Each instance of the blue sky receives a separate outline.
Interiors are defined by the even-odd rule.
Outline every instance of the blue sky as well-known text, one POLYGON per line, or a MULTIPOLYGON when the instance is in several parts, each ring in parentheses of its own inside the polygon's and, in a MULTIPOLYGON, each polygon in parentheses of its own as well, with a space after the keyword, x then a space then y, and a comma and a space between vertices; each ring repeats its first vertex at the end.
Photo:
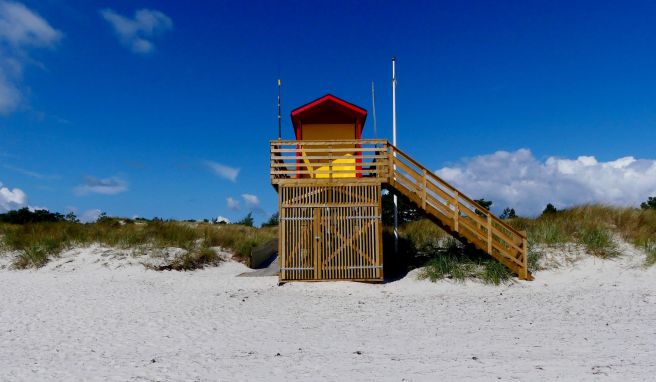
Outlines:
MULTIPOLYGON (((391 56, 397 56, 399 146, 474 197, 492 198, 496 210, 513 205, 520 213, 535 214, 549 201, 561 207, 591 201, 633 206, 656 192, 656 6, 653 2, 445 2, 222 2, 125 1, 111 2, 45 0, 20 2, 0 0, 0 210, 29 206, 94 216, 100 209, 111 215, 177 218, 242 217, 255 209, 259 222, 276 209, 276 196, 268 177, 268 140, 276 137, 276 78, 283 78, 283 137, 292 138, 289 111, 328 92, 371 110, 370 82, 375 80, 379 137, 391 137, 391 56)), ((370 117, 364 135, 373 136, 370 117)))

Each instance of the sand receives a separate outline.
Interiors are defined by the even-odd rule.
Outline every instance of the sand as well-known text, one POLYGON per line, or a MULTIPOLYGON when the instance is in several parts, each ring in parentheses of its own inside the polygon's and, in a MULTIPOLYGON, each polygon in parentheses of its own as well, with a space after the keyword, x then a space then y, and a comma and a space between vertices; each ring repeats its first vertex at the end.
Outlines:
POLYGON ((235 277, 249 268, 230 260, 218 267, 192 272, 159 272, 148 270, 128 256, 113 256, 111 249, 94 246, 69 251, 40 270, 18 271, 0 268, 0 381, 247 381, 371 380, 382 381, 495 380, 644 381, 656 378, 656 266, 646 269, 639 267, 643 255, 627 246, 621 259, 603 260, 587 257, 558 270, 539 272, 533 282, 516 281, 495 287, 473 282, 460 283, 418 280, 414 271, 399 281, 378 285, 345 282, 277 284, 277 277, 235 277))

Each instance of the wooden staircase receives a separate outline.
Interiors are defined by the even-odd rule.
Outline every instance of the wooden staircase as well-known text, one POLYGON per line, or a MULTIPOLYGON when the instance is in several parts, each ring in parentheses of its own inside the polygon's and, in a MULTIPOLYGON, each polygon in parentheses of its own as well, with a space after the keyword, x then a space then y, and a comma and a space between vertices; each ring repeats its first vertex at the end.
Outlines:
POLYGON ((434 222, 448 233, 465 244, 469 244, 493 257, 507 267, 521 279, 528 280, 534 279, 527 268, 528 250, 526 234, 513 228, 400 150, 385 140, 346 140, 314 141, 272 140, 271 145, 271 182, 277 191, 279 185, 346 184, 360 184, 371 183, 386 186, 407 197, 434 222), (347 152, 354 164, 350 168, 333 160, 344 155, 347 152))
POLYGON ((407 197, 413 202, 435 223, 451 235, 465 244, 470 244, 488 254, 517 274, 520 279, 529 280, 534 279, 527 268, 528 252, 527 239, 525 233, 517 231, 502 220, 430 171, 402 151, 387 142, 388 153, 390 164, 387 184, 397 192, 407 197))

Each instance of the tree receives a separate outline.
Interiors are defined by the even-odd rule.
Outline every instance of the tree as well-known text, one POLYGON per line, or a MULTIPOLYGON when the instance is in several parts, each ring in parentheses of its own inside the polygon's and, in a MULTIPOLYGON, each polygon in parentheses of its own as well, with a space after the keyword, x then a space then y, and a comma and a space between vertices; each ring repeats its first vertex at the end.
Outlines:
POLYGON ((108 216, 106 212, 101 212, 96 220, 96 223, 108 223, 112 221, 112 219, 108 216))
POLYGON ((493 203, 494 202, 485 199, 483 198, 479 199, 473 200, 488 211, 493 203))
POLYGON ((647 201, 642 203, 641 204, 641 208, 645 210, 652 209, 656 210, 656 196, 652 197, 649 197, 647 201))
POLYGON ((543 209, 542 215, 546 215, 558 213, 559 212, 555 206, 553 204, 549 203, 548 203, 544 210, 543 209))
POLYGON ((75 213, 71 211, 72 212, 67 213, 64 218, 67 221, 73 223, 80 223, 80 222, 75 213))
MULTIPOLYGON (((483 208, 488 212, 490 208, 493 203, 492 201, 487 200, 483 198, 474 200, 477 203, 483 208)), ((485 212, 478 209, 477 208, 474 212, 480 216, 486 216, 485 212)))
POLYGON ((20 224, 44 222, 58 222, 64 220, 64 215, 57 213, 53 213, 47 210, 40 210, 30 211, 27 207, 17 210, 13 210, 3 214, 0 214, 0 222, 4 222, 14 224, 20 224))
POLYGON ((252 216, 252 212, 249 212, 243 219, 236 222, 233 224, 239 225, 243 225, 249 227, 253 227, 254 220, 252 216))
POLYGON ((517 217, 514 208, 506 207, 500 216, 501 219, 512 219, 517 217))
POLYGON ((264 223, 262 223, 262 227, 267 227, 278 226, 279 222, 279 214, 278 212, 274 212, 276 213, 272 214, 268 221, 264 223))

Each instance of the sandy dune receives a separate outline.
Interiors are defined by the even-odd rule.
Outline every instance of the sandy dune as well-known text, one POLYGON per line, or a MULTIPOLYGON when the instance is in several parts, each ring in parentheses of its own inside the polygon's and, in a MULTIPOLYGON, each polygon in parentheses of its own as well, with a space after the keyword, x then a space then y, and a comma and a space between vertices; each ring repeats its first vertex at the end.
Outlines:
POLYGON ((231 260, 216 268, 192 272, 150 272, 128 257, 111 255, 111 250, 93 247, 70 251, 38 271, 0 270, 0 381, 81 380, 141 381, 288 380, 375 380, 379 381, 496 380, 646 381, 656 377, 656 267, 646 270, 638 267, 640 254, 628 250, 622 259, 608 261, 586 258, 560 270, 538 273, 534 282, 517 282, 497 287, 475 283, 430 282, 418 280, 413 272, 400 281, 378 285, 345 282, 327 283, 293 283, 278 287, 276 277, 244 278, 234 277, 248 268, 231 260))

